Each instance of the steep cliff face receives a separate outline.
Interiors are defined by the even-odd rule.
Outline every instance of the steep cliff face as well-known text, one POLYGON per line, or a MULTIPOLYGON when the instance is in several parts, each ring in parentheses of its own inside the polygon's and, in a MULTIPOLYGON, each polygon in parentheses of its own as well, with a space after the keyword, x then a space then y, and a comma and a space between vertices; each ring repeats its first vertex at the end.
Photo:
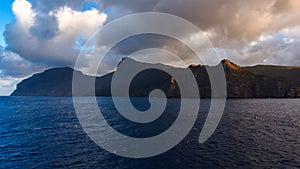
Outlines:
POLYGON ((282 78, 271 77, 263 75, 256 75, 251 72, 247 71, 247 69, 238 66, 227 60, 226 60, 221 63, 223 63, 226 75, 228 91, 228 97, 235 97, 254 98, 259 97, 257 98, 272 97, 286 97, 290 87, 290 83, 285 83, 282 78))
MULTIPOLYGON (((227 97, 232 98, 266 98, 270 97, 275 98, 288 97, 288 93, 291 87, 289 82, 284 81, 284 79, 275 77, 271 77, 262 75, 257 75, 251 72, 247 71, 247 69, 239 66, 233 63, 228 60, 224 60, 220 63, 223 65, 225 73, 227 84, 227 97)), ((198 85, 200 90, 201 96, 206 97, 211 97, 211 92, 209 78, 205 67, 200 65, 196 66, 190 66, 190 68, 194 73, 199 85, 198 85)))
MULTIPOLYGON (((297 82, 290 80, 285 80, 284 77, 273 77, 261 74, 255 73, 247 68, 241 67, 227 60, 223 60, 220 64, 224 67, 227 83, 227 96, 231 98, 266 98, 270 97, 274 98, 293 97, 297 97, 298 95, 297 90, 293 89, 297 87, 297 82)), ((12 94, 12 96, 72 96, 72 78, 73 72, 80 78, 83 83, 88 83, 93 82, 93 77, 87 76, 70 68, 58 68, 56 69, 51 69, 39 74, 37 74, 23 81, 17 85, 17 89, 12 94)), ((131 82, 130 88, 129 90, 130 96, 139 97, 148 96, 153 89, 161 89, 169 97, 180 97, 180 91, 175 78, 165 72, 154 69, 149 69, 139 73, 131 82)), ((211 97, 211 87, 206 68, 214 68, 201 65, 192 65, 187 68, 191 70, 198 84, 199 90, 201 97, 211 97)), ((111 83, 114 73, 111 73, 104 76, 95 78, 95 89, 94 93, 98 96, 111 96, 111 83)), ((143 63, 135 61, 131 59, 130 64, 142 67, 149 63, 143 63)), ((176 71, 186 71, 182 69, 165 66, 167 68, 176 71)), ((92 94, 84 91, 78 95, 90 95, 92 94)), ((119 82, 122 87, 122 80, 119 82)))
POLYGON ((288 97, 300 97, 300 77, 299 79, 300 71, 300 67, 290 66, 277 66, 263 65, 259 65, 257 66, 249 67, 245 67, 246 70, 256 75, 262 75, 276 78, 281 79, 281 83, 279 84, 279 88, 283 88, 283 83, 284 85, 286 81, 287 82, 289 83, 289 90, 287 96, 288 97))

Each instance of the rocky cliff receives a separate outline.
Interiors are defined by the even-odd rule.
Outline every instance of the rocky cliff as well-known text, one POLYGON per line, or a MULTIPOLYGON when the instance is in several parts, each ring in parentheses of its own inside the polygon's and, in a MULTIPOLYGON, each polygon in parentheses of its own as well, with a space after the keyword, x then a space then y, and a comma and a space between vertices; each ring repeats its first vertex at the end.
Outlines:
MULTIPOLYGON (((277 73, 277 76, 271 73, 268 66, 245 67, 241 67, 227 60, 223 60, 220 64, 222 64, 225 71, 227 82, 227 96, 230 98, 279 98, 296 97, 300 96, 300 91, 297 91, 300 87, 297 77, 299 74, 294 72, 300 72, 300 67, 294 67, 289 75, 289 69, 286 67, 272 67, 272 71, 282 72, 284 69, 284 73, 277 73), (284 77, 285 73, 288 77, 284 77)), ((73 74, 80 78, 83 83, 95 82, 95 91, 92 91, 98 96, 111 96, 111 82, 114 72, 101 77, 96 77, 94 82, 93 77, 85 75, 78 71, 68 68, 54 68, 46 71, 42 73, 36 74, 29 78, 24 80, 17 85, 17 89, 12 94, 12 96, 72 96, 72 78, 73 74)), ((153 89, 161 89, 169 97, 180 97, 180 91, 174 78, 165 72, 154 69, 150 69, 141 72, 131 81, 130 90, 129 89, 130 96, 137 97, 141 97, 148 96, 153 89)), ((190 69, 198 83, 198 85, 201 97, 209 98, 211 94, 210 82, 207 72, 207 68, 214 68, 201 65, 192 65, 185 69, 190 69)), ((130 64, 134 64, 142 67, 149 63, 143 63, 130 59, 130 64)), ((184 69, 161 65, 163 66, 176 71, 184 71, 184 69)), ((77 95, 92 95, 91 91, 83 91, 77 95)))

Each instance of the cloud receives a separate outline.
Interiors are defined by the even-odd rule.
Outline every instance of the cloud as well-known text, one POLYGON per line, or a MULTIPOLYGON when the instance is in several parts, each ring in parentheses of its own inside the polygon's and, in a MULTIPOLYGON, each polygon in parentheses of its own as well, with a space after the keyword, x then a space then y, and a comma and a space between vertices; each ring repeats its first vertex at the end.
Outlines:
MULTIPOLYGON (((223 36, 218 38, 227 38, 231 40, 252 40, 261 35, 262 32, 268 31, 272 24, 274 15, 291 14, 300 10, 300 4, 299 0, 242 0, 238 1, 234 0, 177 0, 154 0, 150 1, 146 0, 139 0, 137 3, 129 0, 104 0, 99 2, 106 8, 118 9, 118 14, 121 9, 133 11, 132 13, 138 12, 151 11, 163 12, 177 15, 190 21, 196 25, 204 31, 213 31, 220 36, 223 36)), ((288 17, 283 21, 288 23, 288 17)), ((285 24, 284 26, 289 26, 285 24)))
MULTIPOLYGON (((4 35, 7 46, 0 49, 0 86, 10 86, 9 81, 26 77, 45 68, 56 67, 73 66, 80 51, 90 35, 107 23, 122 16, 138 12, 162 12, 176 15, 190 21, 201 29, 213 43, 216 49, 223 58, 229 58, 242 65, 271 64, 300 65, 299 57, 300 21, 300 0, 187 0, 78 0, 15 0, 12 7, 16 19, 7 25, 4 35)), ((130 37, 115 47, 104 60, 103 73, 113 70, 121 58, 143 48, 160 48, 175 53, 188 63, 193 63, 192 57, 193 53, 183 45, 170 38, 152 35, 130 37)), ((93 56, 100 53, 92 53, 85 58, 86 62, 81 65, 85 73, 90 71, 88 65, 94 63, 93 56)), ((181 34, 188 39, 201 47, 201 37, 196 34, 181 34)), ((97 48, 97 52, 101 52, 107 47, 106 40, 89 45, 89 49, 97 48)), ((167 58, 162 55, 161 62, 170 62, 167 58)), ((118 31, 126 31, 126 26, 115 30, 118 31)), ((150 61, 149 56, 137 56, 135 57, 146 58, 150 61)), ((172 62, 174 66, 180 62, 172 62)), ((134 21, 128 24, 135 24, 134 21)))
MULTIPOLYGON (((274 34, 282 29, 299 23, 294 15, 297 14, 300 8, 299 1, 295 0, 229 0, 225 1, 221 0, 154 0, 150 1, 146 0, 133 1, 125 0, 121 1, 117 0, 107 0, 99 1, 99 5, 104 9, 111 9, 108 15, 94 8, 87 9, 86 11, 80 11, 82 4, 87 1, 79 0, 63 0, 59 1, 33 0, 31 3, 25 0, 16 0, 13 4, 13 11, 16 16, 16 21, 9 24, 5 33, 6 42, 8 43, 7 49, 18 54, 23 58, 32 62, 54 66, 73 66, 79 51, 80 47, 87 38, 101 26, 106 22, 121 16, 136 12, 153 11, 164 12, 177 15, 190 21, 196 25, 207 34, 214 44, 216 48, 234 49, 244 48, 251 42, 255 40, 265 33, 274 34), (280 25, 275 19, 280 19, 280 25), (84 39, 83 42, 77 41, 84 39)), ((148 36, 143 37, 134 37, 126 40, 123 46, 114 48, 115 54, 122 55, 130 54, 136 50, 148 47, 154 47, 161 46, 165 49, 170 49, 179 54, 184 58, 189 59, 188 53, 179 52, 182 51, 187 52, 184 47, 180 46, 172 40, 156 37, 156 41, 148 36)), ((99 47, 104 46, 105 40, 99 47)), ((126 29, 121 29, 118 31, 126 31, 126 29)), ((195 44, 198 40, 194 38, 195 44)), ((184 35, 188 37, 194 35, 184 35)))
POLYGON ((4 88, 8 88, 14 86, 15 84, 16 79, 14 78, 5 78, 4 80, 4 78, 0 80, 0 86, 4 88))
POLYGON ((293 11, 299 10, 300 6, 300 1, 294 0, 277 0, 274 4, 273 8, 275 13, 283 13, 293 11))
POLYGON ((94 8, 83 12, 74 10, 67 6, 62 6, 49 11, 48 13, 35 11, 30 3, 25 0, 16 0, 13 4, 13 11, 16 16, 16 21, 7 25, 6 30, 4 34, 7 45, 7 49, 18 54, 27 60, 37 63, 46 64, 50 66, 72 66, 74 63, 79 53, 79 50, 75 48, 77 38, 80 37, 88 38, 93 33, 102 26, 106 19, 106 14, 103 13, 94 8))
POLYGON ((220 52, 223 57, 228 57, 232 60, 239 63, 240 65, 245 66, 261 64, 283 65, 292 66, 300 66, 300 37, 289 36, 282 32, 278 34, 271 36, 270 35, 266 36, 263 35, 256 40, 249 44, 244 46, 239 49, 222 49, 220 52))
POLYGON ((0 75, 1 79, 4 78, 22 78, 30 76, 33 73, 35 73, 47 68, 49 66, 39 64, 37 63, 33 63, 24 59, 19 55, 13 52, 3 50, 3 48, 0 48, 0 75))
POLYGON ((34 22, 30 28, 29 29, 29 33, 32 35, 34 35, 39 38, 45 40, 49 40, 55 37, 59 31, 58 24, 55 16, 50 16, 46 14, 39 14, 41 15, 37 15, 34 19, 34 22))
POLYGON ((47 67, 48 66, 32 63, 22 58, 22 57, 15 53, 10 51, 5 51, 0 45, 0 95, 9 95, 15 88, 16 84, 20 82, 21 80, 30 76, 34 73, 36 73, 46 69, 47 67))
POLYGON ((11 94, 14 89, 15 91, 16 85, 20 80, 21 79, 11 78, 0 78, 0 95, 7 95, 11 94))
POLYGON ((60 8, 64 6, 71 8, 75 10, 80 10, 82 7, 82 2, 83 4, 84 0, 32 0, 31 5, 32 3, 32 8, 40 12, 48 13, 52 11, 60 8))
POLYGON ((84 42, 82 40, 86 39, 102 26, 106 20, 107 15, 94 7, 83 9, 82 3, 90 1, 76 0, 34 0, 30 1, 24 0, 15 0, 12 5, 12 10, 15 16, 15 20, 7 24, 5 32, 3 33, 7 46, 4 48, 0 46, 0 91, 7 94, 7 91, 13 89, 16 82, 37 72, 40 72, 47 68, 58 67, 73 66, 84 42))
MULTIPOLYGON (((108 16, 108 22, 121 16, 120 13, 125 14, 150 11, 163 12, 173 14, 188 20, 200 28, 210 39, 213 43, 216 49, 220 49, 222 57, 232 58, 238 63, 244 65, 252 65, 257 63, 274 64, 280 63, 280 57, 277 55, 285 55, 279 52, 285 47, 294 44, 287 44, 275 38, 276 35, 281 33, 289 38, 292 38, 284 30, 296 27, 300 25, 300 0, 231 0, 166 0, 140 0, 135 2, 128 0, 104 0, 99 2, 103 8, 112 10, 108 16), (272 40, 267 41, 265 40, 260 41, 259 39, 265 36, 272 36, 272 40), (250 46, 252 41, 257 41, 257 47, 250 46), (278 50, 273 48, 279 44, 278 50)), ((140 37, 129 39, 127 45, 128 49, 124 51, 124 47, 115 48, 116 52, 127 54, 132 52, 132 49, 140 49, 150 47, 155 47, 155 44, 159 44, 163 49, 167 49, 179 55, 185 60, 189 60, 191 53, 177 43, 172 40, 159 38, 155 41, 145 36, 145 38, 140 37), (151 41, 155 43, 151 46, 151 41)), ((298 64, 298 62, 294 62, 290 59, 285 59, 283 64, 298 64)), ((202 39, 197 39, 197 35, 183 35, 187 37, 194 36, 192 40, 196 43, 202 39)), ((292 47, 285 50, 292 50, 292 47)), ((298 33, 295 37, 300 37, 298 33)), ((297 54, 295 57, 299 57, 297 54)))

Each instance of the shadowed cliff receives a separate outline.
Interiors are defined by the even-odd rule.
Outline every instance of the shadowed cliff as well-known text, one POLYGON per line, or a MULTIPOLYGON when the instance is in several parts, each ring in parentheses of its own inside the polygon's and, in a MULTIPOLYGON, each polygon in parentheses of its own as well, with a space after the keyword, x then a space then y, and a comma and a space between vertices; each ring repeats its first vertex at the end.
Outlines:
MULTIPOLYGON (((300 67, 268 66, 241 67, 227 60, 224 60, 220 63, 224 68, 227 84, 227 96, 230 98, 281 98, 296 97, 300 96, 300 82, 297 77, 300 72, 300 67)), ((87 96, 96 94, 98 96, 111 96, 111 82, 114 72, 101 77, 93 77, 85 75, 78 71, 68 68, 56 68, 54 69, 49 69, 42 73, 36 74, 29 78, 24 80, 17 85, 17 89, 12 94, 12 96, 72 96, 72 81, 73 73, 79 79, 83 86, 86 84, 95 84, 95 90, 93 91, 83 89, 75 95, 87 96)), ((129 92, 131 97, 143 97, 148 96, 153 89, 159 89, 163 90, 167 97, 180 97, 180 91, 175 79, 170 75, 163 71, 155 69, 148 69, 137 74, 131 82, 129 92)), ((201 97, 209 98, 211 95, 211 87, 207 71, 207 69, 213 69, 214 67, 199 65, 192 65, 185 69, 181 68, 176 68, 159 64, 161 66, 179 72, 189 69, 191 70, 198 84, 199 90, 201 97)), ((138 62, 129 58, 125 59, 133 65, 143 67, 150 64, 138 62)))

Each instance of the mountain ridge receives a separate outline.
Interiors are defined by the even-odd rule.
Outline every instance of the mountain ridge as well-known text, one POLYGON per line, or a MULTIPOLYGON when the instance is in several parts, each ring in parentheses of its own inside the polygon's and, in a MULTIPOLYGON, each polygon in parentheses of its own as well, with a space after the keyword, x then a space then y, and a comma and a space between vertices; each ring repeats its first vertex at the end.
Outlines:
MULTIPOLYGON (((281 76, 289 73, 287 66, 271 67, 280 73, 273 75, 271 70, 266 65, 266 70, 263 70, 264 66, 242 67, 228 60, 223 60, 219 63, 223 65, 227 82, 227 94, 229 98, 290 98, 300 97, 300 81, 297 80, 297 74, 300 73, 300 67, 293 67, 294 73, 286 78, 281 76)), ((10 96, 72 96, 72 81, 73 73, 82 79, 82 81, 91 82, 94 77, 86 75, 81 72, 68 67, 56 68, 45 70, 44 72, 36 74, 29 78, 24 80, 17 85, 17 89, 10 96)), ((158 88, 164 91, 167 97, 171 97, 180 98, 180 91, 174 78, 168 74, 158 70, 145 70, 134 78, 130 86, 130 96, 135 97, 146 97, 154 89, 158 88)), ((160 64, 162 66, 179 71, 190 69, 197 81, 201 97, 209 98, 211 90, 210 85, 209 78, 206 70, 207 66, 200 65, 191 65, 186 68, 177 68, 160 64)), ((93 94, 91 91, 84 91, 77 95, 84 96, 94 95, 101 96, 111 96, 111 82, 114 72, 99 77, 95 77, 95 90, 93 94)), ((149 63, 140 62, 130 59, 131 63, 142 66, 149 63)))

